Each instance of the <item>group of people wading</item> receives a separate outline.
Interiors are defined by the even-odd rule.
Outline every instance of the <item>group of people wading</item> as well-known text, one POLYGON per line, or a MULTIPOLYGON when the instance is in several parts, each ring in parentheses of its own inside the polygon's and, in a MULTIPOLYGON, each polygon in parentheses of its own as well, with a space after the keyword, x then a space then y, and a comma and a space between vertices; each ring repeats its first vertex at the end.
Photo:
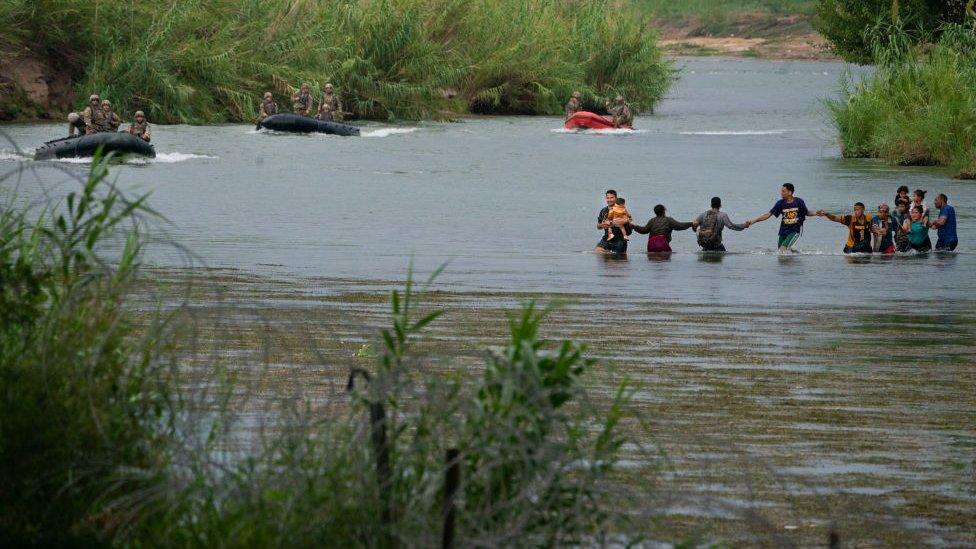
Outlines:
MULTIPOLYGON (((318 107, 314 115, 315 119, 326 121, 341 121, 343 117, 341 102, 331 83, 326 83, 319 99, 318 107)), ((309 117, 313 116, 312 111, 313 101, 309 84, 305 81, 292 96, 292 112, 297 115, 309 117)), ((277 104, 274 100, 272 92, 268 91, 263 94, 263 99, 259 106, 259 116, 257 120, 258 125, 266 118, 280 112, 277 104)))
POLYGON ((865 213, 865 205, 856 201, 850 214, 834 214, 824 210, 810 211, 802 198, 794 196, 794 185, 787 183, 781 187, 781 197, 770 210, 751 220, 735 224, 721 209, 722 203, 720 197, 713 197, 709 209, 692 221, 680 222, 666 215, 666 208, 660 203, 653 208, 655 216, 644 225, 635 225, 624 199, 619 197, 614 189, 605 192, 606 206, 599 212, 596 229, 603 231, 603 237, 597 245, 596 253, 626 254, 629 235, 633 232, 649 235, 647 251, 653 253, 671 252, 672 232, 690 229, 697 231, 697 242, 703 251, 726 252, 722 239, 723 228, 740 231, 774 216, 781 219, 777 242, 780 253, 796 252, 795 246, 801 234, 804 222, 808 216, 820 216, 847 227, 848 237, 843 249, 844 253, 883 254, 906 253, 913 250, 922 253, 932 249, 929 230, 936 229, 938 238, 935 249, 941 251, 953 251, 958 243, 955 212, 944 193, 938 194, 933 204, 939 211, 934 222, 924 200, 927 192, 919 188, 909 197, 907 186, 899 187, 895 199, 896 211, 892 212, 885 201, 878 205, 876 214, 865 213))
MULTIPOLYGON (((632 108, 626 103, 625 98, 621 95, 617 95, 613 102, 606 100, 604 106, 610 116, 614 128, 627 127, 633 126, 634 114, 632 108)), ((578 91, 574 91, 565 106, 565 118, 567 120, 577 113, 583 111, 582 102, 582 94, 578 91)))
MULTIPOLYGON (((106 132, 117 132, 122 123, 121 117, 114 112, 110 100, 102 100, 98 94, 92 94, 89 98, 89 104, 79 113, 74 111, 68 115, 69 137, 106 132)), ((126 132, 138 137, 146 142, 151 141, 151 128, 146 119, 144 111, 135 111, 134 118, 126 132)))

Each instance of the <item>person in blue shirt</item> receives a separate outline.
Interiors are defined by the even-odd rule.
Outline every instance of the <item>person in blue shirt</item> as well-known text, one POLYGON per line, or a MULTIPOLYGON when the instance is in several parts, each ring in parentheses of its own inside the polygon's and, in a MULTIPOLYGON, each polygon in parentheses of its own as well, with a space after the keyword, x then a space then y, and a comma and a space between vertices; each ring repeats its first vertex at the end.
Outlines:
POLYGON ((802 227, 807 215, 817 215, 811 213, 802 199, 794 196, 794 185, 786 182, 781 189, 781 199, 775 203, 771 210, 750 221, 749 225, 761 222, 772 216, 782 217, 778 237, 778 250, 782 253, 789 251, 796 252, 794 246, 802 231, 802 227))
POLYGON ((946 194, 940 193, 935 199, 934 204, 939 210, 939 214, 937 219, 931 223, 931 227, 936 228, 938 237, 936 245, 936 250, 945 251, 952 251, 958 246, 958 239, 956 229, 956 215, 953 207, 948 204, 948 200, 946 194))

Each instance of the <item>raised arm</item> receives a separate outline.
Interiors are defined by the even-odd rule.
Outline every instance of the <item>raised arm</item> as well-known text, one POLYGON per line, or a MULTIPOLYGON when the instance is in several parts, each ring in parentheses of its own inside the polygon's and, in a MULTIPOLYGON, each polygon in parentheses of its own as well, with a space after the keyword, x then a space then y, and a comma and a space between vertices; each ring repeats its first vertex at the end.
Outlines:
POLYGON ((669 217, 668 219, 669 227, 673 230, 685 230, 691 228, 694 224, 694 222, 679 222, 669 217))
POLYGON ((651 219, 644 226, 634 225, 632 227, 633 231, 642 234, 650 234, 650 227, 651 219))
MULTIPOLYGON (((740 224, 732 222, 729 216, 723 212, 722 216, 722 220, 725 227, 735 231, 741 231, 747 228, 751 225, 751 221, 748 220, 740 224)), ((699 221, 700 224, 700 218, 699 221)))
POLYGON ((847 216, 841 215, 831 214, 831 213, 821 210, 814 213, 813 215, 821 215, 832 221, 842 224, 845 224, 845 217, 847 216))
POLYGON ((770 218, 772 214, 768 211, 763 214, 762 214, 753 220, 751 220, 750 224, 751 224, 759 223, 766 220, 770 218))

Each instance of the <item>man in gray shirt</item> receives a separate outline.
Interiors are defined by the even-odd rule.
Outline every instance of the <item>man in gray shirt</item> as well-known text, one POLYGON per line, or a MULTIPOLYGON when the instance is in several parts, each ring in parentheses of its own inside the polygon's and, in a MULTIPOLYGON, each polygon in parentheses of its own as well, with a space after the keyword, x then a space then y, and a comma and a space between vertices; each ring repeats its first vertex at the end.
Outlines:
POLYGON ((722 231, 726 227, 736 231, 741 231, 750 226, 752 222, 748 221, 741 224, 733 223, 726 213, 720 211, 722 200, 718 197, 712 197, 711 202, 711 209, 699 215, 696 220, 698 235, 698 243, 704 251, 726 251, 722 241, 722 231))

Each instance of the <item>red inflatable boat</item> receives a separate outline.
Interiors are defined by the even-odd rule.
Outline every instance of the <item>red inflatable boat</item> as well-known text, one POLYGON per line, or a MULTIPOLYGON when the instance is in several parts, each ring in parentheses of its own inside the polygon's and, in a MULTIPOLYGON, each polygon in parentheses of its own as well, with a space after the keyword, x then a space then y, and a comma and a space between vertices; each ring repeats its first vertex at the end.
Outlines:
MULTIPOLYGON (((591 112, 583 111, 579 111, 565 121, 564 126, 567 129, 574 130, 597 129, 613 129, 613 124, 612 119, 591 112)), ((632 129, 632 125, 624 125, 620 128, 632 129)))

